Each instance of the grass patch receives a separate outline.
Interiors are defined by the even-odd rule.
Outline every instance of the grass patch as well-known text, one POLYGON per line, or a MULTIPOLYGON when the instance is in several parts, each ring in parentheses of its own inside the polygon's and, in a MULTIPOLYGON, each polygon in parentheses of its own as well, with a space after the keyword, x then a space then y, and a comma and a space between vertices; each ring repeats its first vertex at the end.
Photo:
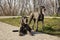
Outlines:
POLYGON ((6 23, 10 24, 14 26, 18 26, 19 28, 20 22, 20 18, 19 17, 17 18, 10 18, 0 19, 0 21, 6 23))
MULTIPOLYGON (((44 19, 44 23, 45 27, 44 25, 44 31, 43 32, 45 33, 57 35, 60 37, 60 19, 55 18, 49 19, 50 18, 46 18, 44 19)), ((19 28, 20 24, 20 18, 19 17, 17 18, 12 18, 0 19, 0 21, 6 23, 10 24, 14 26, 18 26, 19 28)), ((40 21, 38 24, 39 28, 39 32, 40 31, 42 30, 42 26, 40 21)), ((29 25, 32 26, 33 22, 32 20, 32 23, 29 25)), ((36 29, 35 24, 34 26, 35 28, 33 29, 36 29)))

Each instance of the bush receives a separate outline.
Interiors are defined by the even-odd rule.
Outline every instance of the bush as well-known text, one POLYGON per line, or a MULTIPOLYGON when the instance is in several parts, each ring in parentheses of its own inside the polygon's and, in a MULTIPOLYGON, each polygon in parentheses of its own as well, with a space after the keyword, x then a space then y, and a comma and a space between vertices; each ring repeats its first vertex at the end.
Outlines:
POLYGON ((52 27, 52 25, 48 24, 44 27, 44 31, 55 31, 52 27))

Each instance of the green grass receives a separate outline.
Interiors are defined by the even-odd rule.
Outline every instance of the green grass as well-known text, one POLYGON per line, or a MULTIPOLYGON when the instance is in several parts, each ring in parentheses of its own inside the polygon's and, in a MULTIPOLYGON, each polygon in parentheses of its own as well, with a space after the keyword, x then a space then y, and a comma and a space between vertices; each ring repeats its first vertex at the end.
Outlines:
POLYGON ((20 23, 20 18, 7 18, 5 19, 0 19, 1 22, 7 23, 12 25, 15 26, 19 27, 20 23))
MULTIPOLYGON (((49 19, 50 18, 46 18, 44 19, 44 23, 45 27, 44 25, 44 31, 43 32, 45 33, 57 35, 60 37, 60 19, 55 18, 49 19)), ((15 26, 19 27, 20 25, 20 18, 19 17, 17 18, 12 18, 0 19, 1 22, 7 23, 12 25, 15 26)), ((42 26, 40 21, 38 25, 39 27, 39 31, 43 30, 42 29, 42 26)), ((33 23, 33 22, 29 25, 31 26, 33 23)), ((35 25, 33 26, 35 27, 35 25)), ((35 29, 36 29, 37 28, 35 28, 35 29)))

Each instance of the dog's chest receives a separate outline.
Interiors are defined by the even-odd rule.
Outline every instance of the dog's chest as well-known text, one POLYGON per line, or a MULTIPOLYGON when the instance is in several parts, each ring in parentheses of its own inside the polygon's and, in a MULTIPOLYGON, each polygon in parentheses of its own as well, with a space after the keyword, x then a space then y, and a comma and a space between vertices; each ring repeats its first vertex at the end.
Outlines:
POLYGON ((36 18, 37 19, 39 14, 36 12, 34 12, 34 18, 36 18))

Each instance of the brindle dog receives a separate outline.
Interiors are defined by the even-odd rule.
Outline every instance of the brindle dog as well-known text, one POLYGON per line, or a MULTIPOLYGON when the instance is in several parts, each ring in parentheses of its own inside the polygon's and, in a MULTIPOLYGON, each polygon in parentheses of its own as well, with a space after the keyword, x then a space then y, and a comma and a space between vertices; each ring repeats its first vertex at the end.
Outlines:
POLYGON ((33 37, 32 30, 28 24, 28 20, 27 17, 23 17, 21 20, 21 25, 19 35, 22 36, 28 33, 26 32, 29 31, 29 32, 33 37))

